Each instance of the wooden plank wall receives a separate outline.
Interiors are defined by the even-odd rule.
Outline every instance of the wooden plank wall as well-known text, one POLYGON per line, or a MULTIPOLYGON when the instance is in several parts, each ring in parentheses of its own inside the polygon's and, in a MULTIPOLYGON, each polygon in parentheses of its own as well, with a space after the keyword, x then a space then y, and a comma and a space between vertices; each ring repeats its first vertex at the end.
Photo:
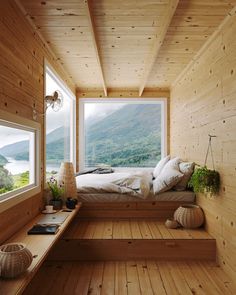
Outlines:
MULTIPOLYGON (((54 57, 49 52, 46 45, 42 41, 37 34, 29 24, 13 0, 0 2, 0 65, 0 108, 9 112, 33 120, 33 107, 39 113, 43 113, 44 107, 44 57, 51 64, 73 91, 75 91, 75 87, 68 76, 67 77, 54 57)), ((40 209, 43 195, 39 194, 0 214, 0 230, 1 234, 0 239, 0 243, 6 239, 36 215, 40 209)), ((44 158, 43 156, 44 144, 43 140, 41 148, 42 154, 41 170, 42 186, 43 187, 43 168, 44 158)), ((37 121, 41 123, 42 129, 44 133, 44 117, 39 115, 37 121)))
MULTIPOLYGON (((225 270, 230 275, 235 278, 236 266, 236 182, 236 98, 236 41, 235 37, 236 33, 236 16, 235 12, 228 15, 226 20, 220 28, 214 37, 195 59, 177 82, 173 85, 171 93, 170 114, 170 124, 171 152, 172 156, 178 155, 187 160, 192 160, 199 164, 203 165, 208 142, 208 134, 212 134, 217 136, 213 141, 213 149, 216 165, 216 169, 220 172, 222 183, 220 195, 215 197, 207 197, 200 194, 197 198, 197 202, 203 207, 206 217, 206 227, 209 233, 213 235, 217 240, 217 250, 219 263, 225 270)), ((212 169, 212 164, 208 160, 208 166, 212 169)))

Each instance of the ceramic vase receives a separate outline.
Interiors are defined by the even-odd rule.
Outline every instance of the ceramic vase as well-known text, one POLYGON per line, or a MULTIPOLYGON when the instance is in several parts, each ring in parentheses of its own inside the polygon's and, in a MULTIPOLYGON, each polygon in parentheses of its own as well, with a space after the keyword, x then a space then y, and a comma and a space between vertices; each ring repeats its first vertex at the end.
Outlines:
POLYGON ((68 198, 76 198, 77 196, 76 180, 75 180, 73 164, 70 162, 62 162, 60 168, 58 175, 58 183, 64 186, 64 190, 63 197, 65 203, 67 199, 68 198))

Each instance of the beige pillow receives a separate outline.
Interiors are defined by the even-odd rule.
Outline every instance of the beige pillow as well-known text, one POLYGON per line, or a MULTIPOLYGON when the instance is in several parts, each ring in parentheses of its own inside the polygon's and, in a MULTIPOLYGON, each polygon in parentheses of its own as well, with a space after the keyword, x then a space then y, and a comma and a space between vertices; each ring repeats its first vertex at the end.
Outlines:
POLYGON ((188 183, 194 170, 195 163, 193 162, 183 162, 179 163, 179 169, 182 174, 183 172, 183 176, 182 178, 174 187, 175 190, 181 191, 186 190, 187 186, 188 183))
POLYGON ((153 182, 153 188, 154 194, 155 194, 167 191, 171 189, 173 187, 180 181, 183 176, 183 173, 180 172, 179 169, 180 158, 176 158, 169 160, 167 164, 165 165, 160 174, 153 182))
POLYGON ((159 161, 154 169, 153 174, 154 178, 155 178, 159 175, 166 164, 170 159, 170 155, 169 155, 165 157, 159 161))

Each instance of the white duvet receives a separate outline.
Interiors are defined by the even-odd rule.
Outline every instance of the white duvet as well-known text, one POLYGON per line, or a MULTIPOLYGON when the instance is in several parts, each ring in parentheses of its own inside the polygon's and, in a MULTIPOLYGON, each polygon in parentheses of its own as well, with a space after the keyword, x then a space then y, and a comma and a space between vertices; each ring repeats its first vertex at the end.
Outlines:
POLYGON ((148 172, 140 172, 135 173, 129 172, 121 172, 106 174, 87 174, 81 175, 76 177, 77 191, 80 193, 112 193, 127 194, 145 199, 148 195, 150 191, 150 186, 152 175, 148 172))

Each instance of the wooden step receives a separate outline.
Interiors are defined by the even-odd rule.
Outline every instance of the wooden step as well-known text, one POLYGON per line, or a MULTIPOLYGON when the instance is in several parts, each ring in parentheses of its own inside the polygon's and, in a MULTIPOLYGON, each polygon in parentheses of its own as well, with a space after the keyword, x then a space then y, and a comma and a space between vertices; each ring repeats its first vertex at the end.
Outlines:
POLYGON ((83 202, 82 206, 79 213, 80 218, 155 218, 161 220, 166 219, 173 216, 176 209, 180 206, 184 204, 192 204, 192 202, 182 201, 147 201, 143 202, 141 201, 139 202, 83 202))
POLYGON ((164 221, 160 221, 155 219, 135 219, 95 219, 85 220, 75 219, 73 223, 65 233, 52 252, 49 259, 54 260, 127 260, 138 259, 181 260, 215 260, 216 254, 216 242, 211 236, 202 229, 189 230, 181 228, 175 229, 167 229, 164 224, 164 221))

